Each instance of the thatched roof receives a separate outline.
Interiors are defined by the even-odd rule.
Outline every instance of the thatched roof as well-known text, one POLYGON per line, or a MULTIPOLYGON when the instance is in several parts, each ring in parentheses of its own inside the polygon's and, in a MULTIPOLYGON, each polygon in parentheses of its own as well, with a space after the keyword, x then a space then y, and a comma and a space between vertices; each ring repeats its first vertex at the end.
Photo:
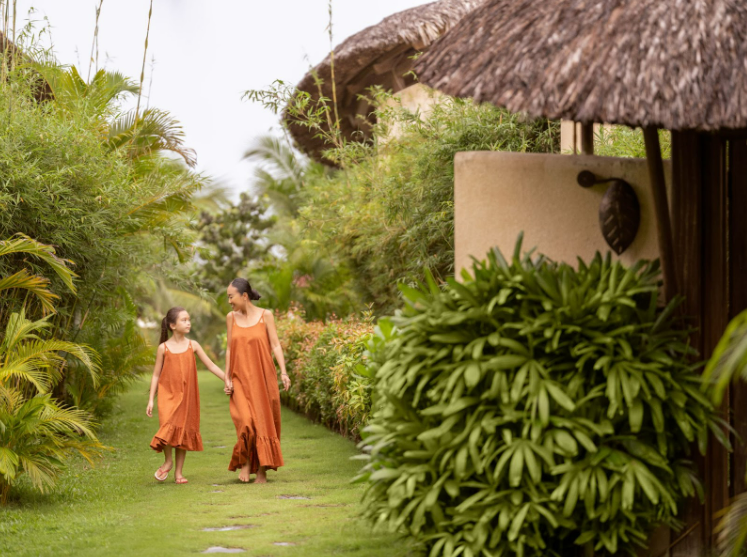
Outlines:
POLYGON ((414 67, 422 82, 448 94, 491 103, 534 116, 635 125, 655 125, 671 129, 747 128, 747 1, 731 0, 489 0, 444 35, 414 67))
MULTIPOLYGON (((2 54, 5 53, 7 57, 7 67, 13 64, 33 64, 33 60, 0 31, 0 63, 2 60, 2 54)), ((37 70, 32 68, 27 74, 32 83, 34 96, 39 103, 54 98, 51 88, 47 82, 37 70)))
MULTIPOLYGON (((394 14, 348 38, 334 49, 334 77, 341 131, 347 139, 353 138, 357 131, 367 137, 370 132, 370 104, 358 98, 371 86, 378 85, 388 90, 396 92, 414 83, 414 78, 407 74, 412 68, 414 54, 423 51, 471 10, 485 0, 441 0, 394 14)), ((321 92, 327 98, 332 99, 331 63, 329 54, 322 62, 305 75, 296 88, 307 92, 315 99, 319 99, 319 87, 316 83, 315 76, 322 81, 321 92)), ((313 131, 298 125, 291 125, 290 130, 299 147, 317 160, 322 160, 321 153, 326 147, 321 139, 315 138, 313 131)))

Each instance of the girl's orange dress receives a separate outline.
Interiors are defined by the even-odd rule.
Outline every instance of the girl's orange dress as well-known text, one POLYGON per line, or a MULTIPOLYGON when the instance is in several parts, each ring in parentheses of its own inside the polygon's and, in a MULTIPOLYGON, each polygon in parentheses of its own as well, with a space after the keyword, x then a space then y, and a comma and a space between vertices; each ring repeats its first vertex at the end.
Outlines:
POLYGON ((195 356, 190 340, 187 351, 173 354, 164 343, 164 361, 158 384, 158 401, 159 429, 149 445, 160 453, 166 445, 190 451, 203 451, 203 446, 199 429, 200 419, 200 407, 195 356))
POLYGON ((273 361, 263 314, 258 323, 252 326, 242 327, 238 325, 232 312, 233 323, 231 332, 230 359, 230 369, 234 390, 230 400, 230 413, 235 425, 238 439, 228 469, 234 471, 240 468, 246 463, 250 463, 250 473, 256 473, 260 465, 275 470, 284 464, 280 444, 281 417, 280 412, 280 396, 275 365, 273 361))

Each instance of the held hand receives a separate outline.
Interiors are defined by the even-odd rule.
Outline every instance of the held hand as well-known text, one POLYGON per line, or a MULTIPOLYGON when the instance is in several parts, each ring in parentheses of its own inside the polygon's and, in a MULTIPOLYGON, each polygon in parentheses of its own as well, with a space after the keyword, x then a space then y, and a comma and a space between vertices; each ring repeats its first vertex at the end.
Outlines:
POLYGON ((147 406, 146 413, 148 417, 152 417, 153 411, 153 407, 154 405, 153 401, 149 401, 148 405, 147 406))
POLYGON ((224 393, 229 396, 233 393, 233 385, 231 380, 227 378, 225 382, 224 393))
POLYGON ((289 377, 286 373, 282 373, 281 376, 281 380, 283 384, 285 392, 286 391, 288 391, 291 385, 291 382, 289 377))

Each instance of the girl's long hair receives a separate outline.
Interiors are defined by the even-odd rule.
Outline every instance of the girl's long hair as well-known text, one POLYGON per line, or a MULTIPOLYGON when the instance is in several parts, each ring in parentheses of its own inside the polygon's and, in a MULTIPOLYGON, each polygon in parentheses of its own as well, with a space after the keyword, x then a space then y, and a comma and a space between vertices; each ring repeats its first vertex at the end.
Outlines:
POLYGON ((162 319, 161 328, 161 332, 159 344, 161 344, 167 341, 171 330, 170 325, 176 324, 179 314, 183 311, 185 311, 185 309, 181 307, 173 307, 166 312, 166 316, 162 319))
POLYGON ((252 288, 248 280, 241 278, 235 278, 231 283, 238 291, 240 295, 247 294, 250 300, 259 300, 262 296, 254 290, 252 288))

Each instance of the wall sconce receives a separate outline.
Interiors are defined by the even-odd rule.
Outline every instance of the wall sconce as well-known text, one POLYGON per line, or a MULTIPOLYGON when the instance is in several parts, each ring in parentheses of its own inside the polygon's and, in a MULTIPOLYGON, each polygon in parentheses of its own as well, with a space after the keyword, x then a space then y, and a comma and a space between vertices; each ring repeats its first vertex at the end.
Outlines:
POLYGON ((640 205, 636 193, 630 184, 624 180, 617 178, 598 178, 592 172, 584 170, 577 175, 577 183, 584 188, 589 188, 597 184, 610 183, 602 199, 599 209, 599 218, 602 234, 609 247, 618 255, 622 254, 634 241, 640 224, 640 205))

